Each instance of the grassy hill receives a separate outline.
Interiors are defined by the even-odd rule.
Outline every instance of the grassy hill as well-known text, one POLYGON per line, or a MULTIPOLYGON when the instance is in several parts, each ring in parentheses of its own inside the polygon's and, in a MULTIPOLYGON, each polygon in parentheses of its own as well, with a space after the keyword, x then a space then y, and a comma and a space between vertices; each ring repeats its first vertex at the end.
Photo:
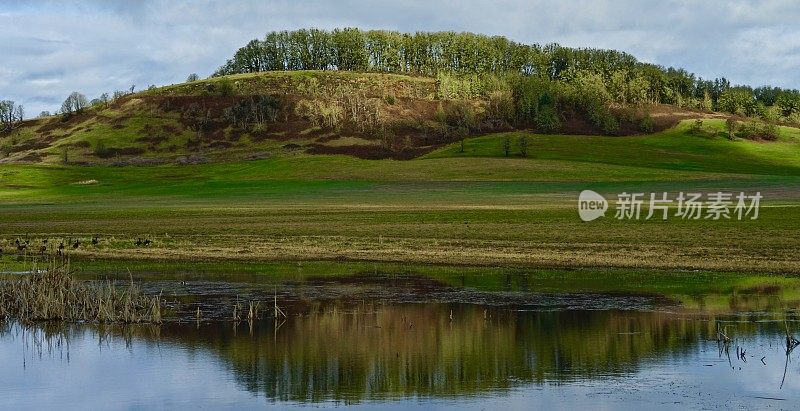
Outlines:
MULTIPOLYGON (((342 154, 371 159, 389 158, 404 159, 414 158, 470 135, 527 128, 496 113, 496 102, 484 92, 474 91, 472 81, 388 74, 323 71, 293 71, 233 75, 151 89, 92 106, 77 114, 30 120, 10 132, 0 133, 0 161, 13 163, 150 165, 179 162, 188 163, 258 159, 295 153, 342 154)), ((711 114, 683 110, 668 106, 648 106, 640 109, 653 113, 654 129, 670 128, 681 119, 715 116, 711 114)), ((580 116, 564 116, 563 132, 570 134, 600 134, 600 130, 580 116)), ((638 133, 633 118, 627 124, 624 119, 619 133, 638 133)))

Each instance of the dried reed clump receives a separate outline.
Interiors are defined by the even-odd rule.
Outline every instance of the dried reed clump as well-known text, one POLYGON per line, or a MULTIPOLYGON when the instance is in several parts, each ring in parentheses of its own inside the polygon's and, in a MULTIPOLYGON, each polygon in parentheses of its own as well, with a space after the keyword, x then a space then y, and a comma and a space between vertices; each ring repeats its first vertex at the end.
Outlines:
POLYGON ((132 280, 129 286, 119 287, 111 281, 97 283, 75 280, 70 274, 68 262, 57 263, 52 260, 46 269, 40 270, 34 267, 31 274, 17 279, 0 282, 0 318, 6 317, 24 321, 46 321, 53 320, 73 322, 120 323, 160 323, 162 319, 161 314, 161 296, 150 297, 142 294, 132 280))

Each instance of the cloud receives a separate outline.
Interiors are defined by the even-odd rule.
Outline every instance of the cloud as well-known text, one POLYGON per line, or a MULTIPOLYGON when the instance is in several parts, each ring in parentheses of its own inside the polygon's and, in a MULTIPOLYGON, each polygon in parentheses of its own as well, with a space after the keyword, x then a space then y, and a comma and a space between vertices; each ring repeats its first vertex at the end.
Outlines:
POLYGON ((334 2, 319 0, 240 0, 218 1, 151 0, 135 1, 22 1, 5 4, 0 16, 0 96, 25 104, 29 113, 56 109, 71 91, 79 90, 92 97, 106 91, 183 81, 189 73, 210 74, 248 40, 263 36, 267 31, 308 27, 331 28, 347 26, 414 31, 456 30, 506 36, 517 41, 542 44, 556 42, 567 46, 609 48, 628 52, 645 62, 683 67, 707 79, 724 75, 734 82, 756 85, 769 84, 794 88, 800 87, 800 26, 793 24, 800 19, 800 5, 790 0, 745 1, 706 1, 686 0, 656 1, 620 0, 616 1, 470 0, 457 1, 409 0, 398 2, 344 0, 334 2))

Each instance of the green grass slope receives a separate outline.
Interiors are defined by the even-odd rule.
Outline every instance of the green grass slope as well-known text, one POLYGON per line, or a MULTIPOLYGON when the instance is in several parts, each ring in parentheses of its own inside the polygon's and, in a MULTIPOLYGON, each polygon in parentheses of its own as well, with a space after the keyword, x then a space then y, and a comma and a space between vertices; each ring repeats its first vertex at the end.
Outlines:
POLYGON ((526 138, 529 158, 540 160, 556 160, 672 170, 751 174, 796 175, 800 172, 800 128, 779 127, 779 139, 775 142, 760 142, 737 138, 732 141, 727 139, 724 132, 724 119, 705 119, 701 130, 693 130, 693 122, 685 121, 674 128, 648 136, 589 136, 537 135, 521 132, 490 135, 467 140, 462 150, 461 144, 454 144, 426 155, 425 158, 471 157, 505 157, 504 140, 509 138, 511 146, 510 156, 520 157, 520 139, 526 138))
POLYGON ((463 153, 459 143, 446 146, 418 159, 408 161, 388 160, 366 160, 344 155, 315 155, 300 153, 286 153, 261 160, 190 165, 161 165, 149 167, 125 167, 0 164, 0 197, 8 201, 25 201, 38 197, 75 196, 81 200, 109 194, 163 196, 234 196, 284 186, 311 187, 313 181, 321 187, 332 182, 351 184, 358 182, 380 183, 501 182, 531 183, 534 191, 572 187, 590 183, 613 185, 683 181, 760 181, 771 187, 800 175, 800 134, 797 129, 782 128, 780 141, 767 143, 739 139, 731 141, 719 136, 722 125, 718 120, 706 120, 702 134, 691 130, 688 122, 661 133, 647 136, 618 137, 541 135, 520 132, 493 134, 465 140, 463 153), (528 157, 522 158, 519 152, 519 141, 524 138, 528 140, 528 157), (505 138, 511 141, 510 157, 505 157, 503 146, 505 138))

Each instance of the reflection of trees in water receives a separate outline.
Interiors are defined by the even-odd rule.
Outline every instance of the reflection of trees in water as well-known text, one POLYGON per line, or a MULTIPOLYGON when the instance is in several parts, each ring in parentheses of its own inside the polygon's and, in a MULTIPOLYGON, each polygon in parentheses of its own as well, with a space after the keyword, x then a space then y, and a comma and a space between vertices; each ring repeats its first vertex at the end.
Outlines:
MULTIPOLYGON (((428 304, 339 306, 315 303, 303 316, 291 316, 277 331, 271 319, 255 323, 250 327, 244 322, 235 328, 230 322, 206 324, 197 329, 189 325, 170 324, 159 327, 116 327, 95 328, 97 338, 120 338, 129 343, 138 340, 172 345, 201 355, 213 353, 247 391, 263 393, 269 399, 304 401, 340 400, 346 402, 412 395, 425 396, 467 395, 510 388, 519 383, 559 382, 604 377, 636 371, 642 362, 664 357, 692 355, 701 340, 717 338, 717 318, 684 318, 664 312, 589 311, 520 312, 469 305, 428 304)), ((741 316, 725 324, 731 334, 740 337, 760 334, 779 335, 782 331, 755 322, 756 317, 741 316)), ((62 334, 48 328, 39 330, 40 335, 66 346, 74 327, 62 334)), ((12 332, 12 327, 5 326, 4 333, 12 332)))
POLYGON ((599 377, 635 371, 642 360, 691 352, 700 340, 715 336, 715 322, 679 318, 669 313, 605 311, 518 312, 489 308, 485 319, 483 306, 415 305, 360 307, 357 311, 318 306, 308 315, 291 318, 275 332, 272 322, 255 324, 252 336, 245 324, 235 333, 229 323, 205 328, 201 340, 190 329, 181 340, 191 346, 209 346, 230 365, 240 383, 253 392, 262 392, 270 399, 316 401, 330 399, 349 401, 411 395, 460 395, 511 388, 515 383, 557 381, 599 377), (448 319, 453 308, 453 320, 448 319))

